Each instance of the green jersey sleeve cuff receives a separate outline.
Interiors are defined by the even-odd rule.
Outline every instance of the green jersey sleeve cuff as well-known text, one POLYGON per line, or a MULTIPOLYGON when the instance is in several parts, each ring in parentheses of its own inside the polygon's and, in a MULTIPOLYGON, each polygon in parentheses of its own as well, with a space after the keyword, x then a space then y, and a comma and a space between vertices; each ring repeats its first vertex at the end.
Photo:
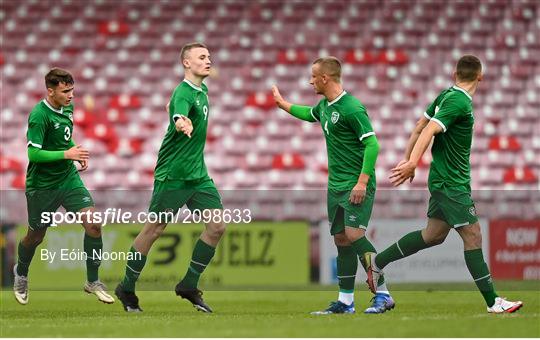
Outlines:
POLYGON ((316 120, 314 121, 319 121, 315 116, 313 113, 313 109, 311 106, 310 111, 310 113, 313 118, 314 119, 316 120))
POLYGON ((446 132, 447 130, 446 126, 438 119, 433 117, 432 119, 431 117, 431 120, 438 124, 439 125, 440 125, 443 130, 443 132, 446 132))
POLYGON ((429 120, 431 120, 431 116, 428 116, 430 115, 426 112, 424 112, 424 117, 428 119, 429 120))
POLYGON ((183 116, 186 117, 185 115, 178 114, 174 114, 172 117, 173 121, 176 122, 176 120, 183 116))
POLYGON ((373 132, 368 132, 359 137, 359 140, 362 141, 366 138, 370 136, 376 135, 375 134, 375 132, 371 131, 373 132))
POLYGON ((32 146, 37 148, 42 149, 42 145, 41 144, 33 143, 32 141, 28 141, 27 146, 32 146))

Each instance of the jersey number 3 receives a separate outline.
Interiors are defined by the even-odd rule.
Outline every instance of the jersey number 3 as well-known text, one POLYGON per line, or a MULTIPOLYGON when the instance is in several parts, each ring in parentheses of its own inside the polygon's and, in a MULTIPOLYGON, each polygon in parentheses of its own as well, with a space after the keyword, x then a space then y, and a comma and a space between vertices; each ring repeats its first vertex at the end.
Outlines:
POLYGON ((66 126, 64 130, 64 139, 67 141, 69 141, 71 137, 71 132, 68 126, 66 126))

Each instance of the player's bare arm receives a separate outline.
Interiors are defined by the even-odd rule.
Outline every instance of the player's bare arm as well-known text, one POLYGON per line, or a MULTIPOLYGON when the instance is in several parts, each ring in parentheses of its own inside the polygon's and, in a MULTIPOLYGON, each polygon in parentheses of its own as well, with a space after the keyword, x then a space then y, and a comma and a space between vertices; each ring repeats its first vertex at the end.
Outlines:
POLYGON ((398 165, 398 166, 408 161, 409 160, 413 149, 420 135, 424 129, 428 124, 430 120, 423 116, 417 121, 417 122, 415 127, 411 134, 411 135, 408 141, 406 149, 404 158, 398 165))
POLYGON ((442 127, 438 124, 434 122, 429 122, 425 128, 422 131, 415 144, 408 161, 391 169, 390 181, 394 186, 398 186, 408 179, 414 177, 416 168, 419 161, 425 152, 435 134, 442 132, 442 127))
MULTIPOLYGON (((401 166, 409 160, 411 153, 420 135, 424 128, 428 125, 429 121, 430 120, 423 116, 417 121, 415 128, 412 132, 407 144, 404 158, 395 166, 397 167, 401 166)), ((414 176, 410 178, 410 182, 412 182, 414 178, 414 176)))

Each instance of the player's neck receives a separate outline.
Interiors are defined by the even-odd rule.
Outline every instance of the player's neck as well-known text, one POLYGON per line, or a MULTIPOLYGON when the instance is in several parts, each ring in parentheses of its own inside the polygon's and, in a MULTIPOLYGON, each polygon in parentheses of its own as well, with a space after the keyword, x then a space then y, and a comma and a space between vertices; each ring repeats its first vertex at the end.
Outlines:
POLYGON ((334 86, 330 86, 325 92, 324 95, 328 101, 329 102, 330 102, 334 101, 337 97, 343 93, 343 88, 341 84, 335 84, 334 86))
POLYGON ((464 90, 472 97, 476 91, 478 83, 479 82, 475 81, 473 82, 456 82, 455 85, 460 88, 464 90))
POLYGON ((197 86, 200 88, 204 79, 203 77, 199 77, 194 75, 190 73, 186 73, 185 75, 185 79, 197 86))
POLYGON ((60 110, 61 107, 62 106, 56 103, 47 96, 45 99, 50 106, 57 110, 60 110))

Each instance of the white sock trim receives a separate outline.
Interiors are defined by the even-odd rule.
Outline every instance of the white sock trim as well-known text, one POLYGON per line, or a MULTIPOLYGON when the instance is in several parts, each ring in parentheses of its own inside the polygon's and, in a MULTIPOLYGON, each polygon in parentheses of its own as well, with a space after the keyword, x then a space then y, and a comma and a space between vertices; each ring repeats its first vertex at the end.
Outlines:
POLYGON ((354 291, 353 293, 349 293, 339 292, 338 296, 338 300, 343 303, 347 305, 351 305, 354 301, 354 291))
POLYGON ((489 274, 485 276, 480 278, 474 279, 475 282, 486 278, 491 276, 489 275, 491 274, 489 274))

